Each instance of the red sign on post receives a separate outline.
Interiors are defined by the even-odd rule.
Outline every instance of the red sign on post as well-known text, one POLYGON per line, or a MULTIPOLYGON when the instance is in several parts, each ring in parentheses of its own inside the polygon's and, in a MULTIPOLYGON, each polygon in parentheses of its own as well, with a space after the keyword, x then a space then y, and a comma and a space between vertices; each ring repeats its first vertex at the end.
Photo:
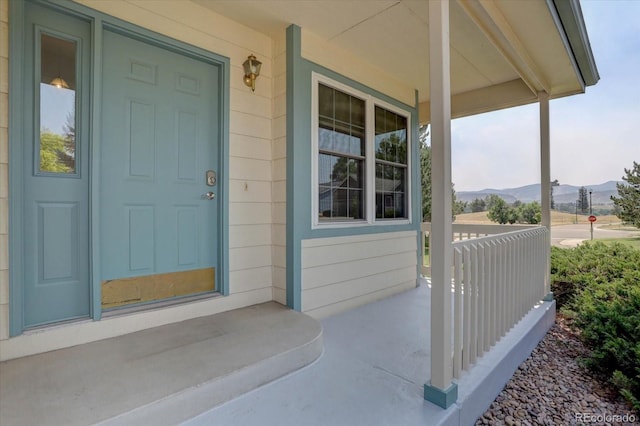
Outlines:
POLYGON ((591 214, 588 218, 589 222, 593 223, 596 222, 597 219, 596 216, 592 215, 591 214))

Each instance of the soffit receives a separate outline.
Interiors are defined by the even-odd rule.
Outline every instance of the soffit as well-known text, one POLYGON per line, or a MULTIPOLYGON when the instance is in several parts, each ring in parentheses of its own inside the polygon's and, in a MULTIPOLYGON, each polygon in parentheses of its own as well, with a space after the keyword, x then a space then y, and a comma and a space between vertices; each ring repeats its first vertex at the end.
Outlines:
MULTIPOLYGON (((420 102, 427 102, 429 98, 428 41, 428 1, 424 0, 258 0, 192 0, 200 5, 272 37, 280 33, 291 24, 295 24, 326 42, 361 59, 411 88, 418 89, 420 102)), ((503 1, 485 2, 474 0, 461 0, 450 3, 451 91, 454 96, 477 92, 487 94, 486 89, 496 86, 504 92, 505 83, 521 80, 532 92, 521 103, 535 101, 535 93, 542 90, 549 91, 552 98, 584 90, 545 1, 531 1, 525 2, 503 1)), ((517 99, 506 103, 494 100, 496 108, 518 105, 517 99)), ((482 110, 491 110, 492 105, 487 104, 482 110)), ((463 106, 457 115, 465 115, 463 106)))

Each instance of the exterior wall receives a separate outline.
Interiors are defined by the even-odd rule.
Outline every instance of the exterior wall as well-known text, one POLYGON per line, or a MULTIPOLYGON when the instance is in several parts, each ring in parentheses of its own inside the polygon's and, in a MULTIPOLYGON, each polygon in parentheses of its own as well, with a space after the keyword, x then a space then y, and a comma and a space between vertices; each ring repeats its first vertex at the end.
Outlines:
POLYGON ((302 28, 302 57, 310 61, 323 66, 337 73, 378 91, 408 105, 415 105, 415 88, 409 86, 389 75, 382 72, 377 68, 348 52, 342 50, 322 40, 313 34, 302 28))
POLYGON ((302 310, 312 316, 320 318, 389 296, 416 286, 417 262, 417 249, 416 240, 419 234, 414 231, 406 231, 380 234, 302 240, 302 310))
MULTIPOLYGON (((131 23, 230 58, 230 68, 229 251, 229 295, 157 310, 105 316, 99 321, 74 322, 31 331, 9 340, 8 237, 8 0, 0 0, 0 129, 0 360, 13 358, 115 336, 147 328, 273 300, 287 304, 287 268, 305 271, 298 283, 304 293, 302 309, 315 316, 325 316, 415 286, 417 274, 417 249, 418 221, 409 226, 379 226, 356 230, 311 230, 308 192, 310 179, 287 175, 287 167, 295 156, 299 168, 312 157, 306 154, 287 157, 287 83, 287 36, 285 30, 273 39, 190 2, 173 2, 157 0, 76 0, 81 4, 131 23), (295 219, 301 223, 294 235, 297 247, 304 240, 302 252, 298 251, 295 262, 287 263, 287 235, 293 225, 287 222, 287 209, 295 199, 295 219), (253 52, 263 64, 254 92, 244 85, 242 63, 253 52), (305 187, 304 194, 287 193, 287 178, 296 180, 305 187), (345 254, 341 261, 331 261, 331 256, 337 252, 345 254), (297 215, 301 207, 305 214, 297 215)), ((333 69, 406 105, 415 105, 415 92, 363 62, 340 52, 309 35, 305 39, 305 54, 317 62, 304 64, 309 79, 311 70, 319 66, 334 74, 333 69)), ((308 129, 296 144, 308 151, 308 129)), ((305 106, 297 115, 305 121, 311 120, 305 106)), ((414 191, 413 204, 419 205, 414 191)), ((304 96, 309 96, 310 90, 304 89, 304 96)))
MULTIPOLYGON (((8 230, 7 219, 8 109, 7 105, 8 79, 7 65, 8 49, 7 25, 8 17, 8 0, 0 0, 0 23, 2 32, 0 38, 0 124, 0 360, 13 358, 115 336, 143 329, 273 300, 272 232, 281 230, 273 224, 272 197, 272 174, 278 167, 272 165, 273 106, 272 93, 275 87, 284 87, 284 83, 274 83, 272 62, 274 44, 269 37, 190 2, 95 0, 80 0, 79 3, 120 19, 230 58, 230 88, 229 233, 229 295, 157 310, 103 317, 101 321, 87 321, 64 324, 28 332, 8 340, 8 230), (254 93, 244 84, 242 64, 252 52, 263 64, 254 93)), ((284 60, 280 60, 279 73, 283 73, 284 60)))
POLYGON ((8 338, 9 298, 8 259, 8 49, 8 6, 9 0, 0 0, 0 340, 8 338))
POLYGON ((420 195, 417 126, 417 96, 416 91, 355 56, 347 53, 299 27, 291 26, 287 32, 287 109, 289 115, 287 125, 287 220, 295 219, 295 223, 287 223, 287 301, 289 305, 313 316, 322 317, 385 297, 417 285, 418 273, 420 214, 420 195), (410 220, 390 221, 354 225, 336 224, 313 226, 312 219, 313 176, 312 117, 314 74, 325 77, 407 112, 410 117, 410 220))
POLYGON ((273 67, 272 88, 273 94, 272 107, 273 115, 272 134, 273 138, 272 151, 272 231, 272 266, 273 300, 286 306, 286 32, 284 31, 273 40, 273 67))

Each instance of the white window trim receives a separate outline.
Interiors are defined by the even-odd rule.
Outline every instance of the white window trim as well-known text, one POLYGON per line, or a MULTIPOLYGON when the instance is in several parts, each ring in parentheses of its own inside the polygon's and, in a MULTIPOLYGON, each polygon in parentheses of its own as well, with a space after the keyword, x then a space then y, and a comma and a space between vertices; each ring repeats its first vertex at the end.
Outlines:
POLYGON ((312 229, 345 228, 355 228, 365 226, 393 226, 404 225, 412 223, 412 169, 413 165, 412 156, 412 149, 411 114, 407 111, 366 93, 312 71, 311 112, 312 116, 311 125, 311 199, 312 229), (365 102, 366 125, 365 130, 366 143, 365 152, 365 220, 341 221, 333 221, 321 222, 318 217, 319 199, 318 164, 319 159, 318 138, 319 115, 318 104, 318 87, 320 83, 361 99, 365 102), (407 178, 405 195, 407 199, 407 218, 397 219, 376 219, 375 210, 375 106, 381 107, 402 116, 407 119, 407 178))

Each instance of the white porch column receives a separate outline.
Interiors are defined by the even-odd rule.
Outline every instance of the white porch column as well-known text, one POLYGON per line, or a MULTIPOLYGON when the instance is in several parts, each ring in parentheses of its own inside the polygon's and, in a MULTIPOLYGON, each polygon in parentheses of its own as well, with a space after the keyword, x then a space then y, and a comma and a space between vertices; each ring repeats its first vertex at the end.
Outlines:
POLYGON ((452 334, 451 311, 452 219, 451 158, 451 101, 450 78, 449 1, 440 1, 429 1, 429 44, 431 143, 432 190, 431 265, 432 288, 431 293, 431 382, 424 385, 424 398, 446 409, 457 400, 457 385, 452 382, 452 373, 451 338, 452 334))
POLYGON ((541 168, 541 201, 542 225, 549 229, 551 224, 550 213, 550 192, 551 188, 550 163, 550 132, 549 109, 549 99, 547 93, 541 92, 538 95, 540 110, 540 146, 541 168))
MULTIPOLYGON (((550 152, 550 125, 549 98, 548 94, 544 92, 540 92, 538 96, 540 108, 540 150, 541 172, 541 203, 542 223, 550 232, 551 220, 551 199, 550 152)), ((550 289, 550 259, 547 255, 547 265, 545 275, 544 291, 545 293, 544 300, 549 301, 553 300, 553 295, 550 289)))

